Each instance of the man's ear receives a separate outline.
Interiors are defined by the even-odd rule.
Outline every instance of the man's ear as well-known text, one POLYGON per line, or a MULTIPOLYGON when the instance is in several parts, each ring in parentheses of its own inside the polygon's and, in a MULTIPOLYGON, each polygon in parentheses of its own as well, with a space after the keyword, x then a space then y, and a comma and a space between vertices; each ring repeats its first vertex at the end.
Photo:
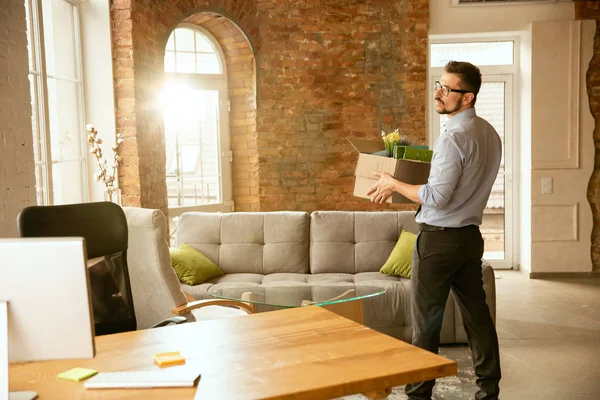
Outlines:
POLYGON ((474 94, 469 92, 464 95, 462 101, 463 99, 463 104, 466 105, 472 103, 472 100, 473 102, 475 96, 474 94))

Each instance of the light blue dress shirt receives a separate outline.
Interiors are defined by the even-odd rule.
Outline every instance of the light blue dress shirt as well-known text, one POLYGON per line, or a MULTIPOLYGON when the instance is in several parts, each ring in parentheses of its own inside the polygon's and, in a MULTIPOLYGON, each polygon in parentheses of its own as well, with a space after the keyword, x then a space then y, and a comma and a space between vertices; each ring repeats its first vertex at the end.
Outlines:
POLYGON ((436 141, 434 145, 430 174, 427 183, 421 186, 418 193, 422 205, 415 222, 444 227, 460 227, 470 225, 481 225, 484 211, 494 182, 497 176, 502 156, 502 146, 501 139, 495 129, 485 120, 477 116, 474 107, 454 115, 445 125, 445 130, 436 141))

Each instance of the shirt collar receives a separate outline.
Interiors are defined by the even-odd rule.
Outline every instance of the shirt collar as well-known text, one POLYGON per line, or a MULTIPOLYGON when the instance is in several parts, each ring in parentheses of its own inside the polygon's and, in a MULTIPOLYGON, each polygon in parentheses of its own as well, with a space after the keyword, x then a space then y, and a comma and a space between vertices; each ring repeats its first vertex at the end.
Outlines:
POLYGON ((472 118, 476 116, 476 112, 474 107, 461 111, 448 120, 444 125, 445 129, 448 130, 460 124, 468 119, 472 118))

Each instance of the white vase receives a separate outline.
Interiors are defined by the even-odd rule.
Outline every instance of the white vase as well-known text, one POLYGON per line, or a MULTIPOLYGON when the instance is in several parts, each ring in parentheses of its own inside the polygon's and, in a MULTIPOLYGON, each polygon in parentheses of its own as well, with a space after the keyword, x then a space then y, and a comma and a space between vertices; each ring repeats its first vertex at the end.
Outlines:
POLYGON ((121 198, 121 190, 118 188, 116 191, 112 192, 112 196, 110 196, 105 190, 104 195, 104 200, 112 202, 118 205, 122 205, 121 198))

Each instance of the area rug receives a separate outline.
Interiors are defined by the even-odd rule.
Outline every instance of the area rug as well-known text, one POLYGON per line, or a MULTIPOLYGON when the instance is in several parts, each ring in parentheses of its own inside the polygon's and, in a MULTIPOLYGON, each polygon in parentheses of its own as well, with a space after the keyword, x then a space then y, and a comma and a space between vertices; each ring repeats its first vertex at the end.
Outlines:
MULTIPOLYGON (((456 361, 458 366, 458 374, 454 376, 446 377, 438 379, 434 388, 433 400, 472 400, 477 389, 475 382, 475 376, 469 351, 466 346, 448 346, 440 349, 440 355, 456 361)), ((404 390, 404 385, 398 387, 394 387, 392 393, 388 396, 387 400, 407 400, 404 390)), ((363 400, 367 398, 361 394, 341 397, 336 400, 363 400)))

